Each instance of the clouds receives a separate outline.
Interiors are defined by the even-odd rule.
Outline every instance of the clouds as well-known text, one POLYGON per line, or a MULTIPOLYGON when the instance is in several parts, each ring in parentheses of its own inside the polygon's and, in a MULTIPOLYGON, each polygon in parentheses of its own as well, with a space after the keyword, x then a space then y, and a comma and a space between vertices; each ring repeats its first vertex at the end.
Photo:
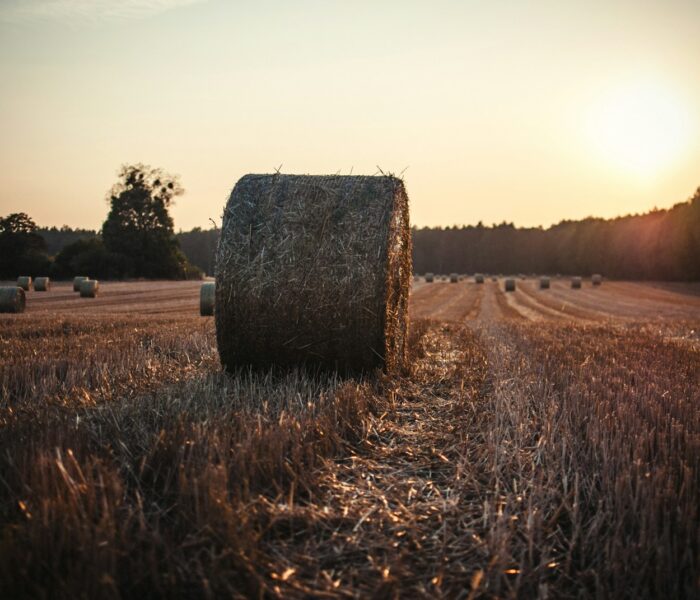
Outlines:
POLYGON ((73 24, 86 24, 110 21, 120 21, 143 18, 161 13, 184 6, 203 2, 207 0, 10 0, 0 3, 0 21, 8 23, 22 23, 38 21, 61 21, 73 24))

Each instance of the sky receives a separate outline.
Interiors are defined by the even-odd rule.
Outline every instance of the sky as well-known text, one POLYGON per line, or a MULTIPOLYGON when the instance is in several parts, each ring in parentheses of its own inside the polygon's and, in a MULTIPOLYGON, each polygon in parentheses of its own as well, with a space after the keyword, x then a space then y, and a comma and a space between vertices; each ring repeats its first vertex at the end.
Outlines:
POLYGON ((219 221, 232 186, 245 173, 375 174, 380 171, 403 175, 410 199, 412 224, 419 226, 512 222, 521 226, 549 225, 560 220, 637 213, 687 200, 700 185, 700 6, 697 0, 531 0, 342 1, 338 0, 1 0, 0 19, 0 215, 25 211, 41 226, 100 227, 108 212, 107 195, 121 164, 141 162, 179 175, 186 192, 171 210, 178 230, 219 221))

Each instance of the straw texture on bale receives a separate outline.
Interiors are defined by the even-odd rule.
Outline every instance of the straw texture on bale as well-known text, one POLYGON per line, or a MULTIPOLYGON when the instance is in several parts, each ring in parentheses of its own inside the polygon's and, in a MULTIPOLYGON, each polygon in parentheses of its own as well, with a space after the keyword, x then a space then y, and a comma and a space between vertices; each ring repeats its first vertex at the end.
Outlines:
POLYGON ((210 316, 214 315, 215 299, 215 282, 206 282, 201 285, 200 292, 200 316, 210 316))
POLYGON ((303 365, 315 368, 360 371, 383 367, 391 373, 404 363, 408 321, 408 295, 412 270, 408 200, 402 180, 389 176, 304 176, 276 175, 245 175, 233 189, 224 214, 216 261, 216 304, 215 313, 218 347, 222 365, 229 370, 242 365, 258 367, 303 365))
POLYGON ((574 289, 580 289, 582 285, 582 281, 581 277, 573 277, 571 281, 571 287, 574 289))
POLYGON ((26 299, 24 289, 17 286, 9 286, 5 287, 0 287, 0 312, 5 313, 20 313, 24 312, 26 304, 26 299))
POLYGON ((429 272, 425 274, 425 282, 428 283, 433 283, 434 281, 434 274, 429 272))
POLYGON ((514 292, 516 288, 516 280, 513 278, 506 278, 504 284, 506 293, 507 292, 514 292))
POLYGON ((37 277, 34 281, 34 291, 50 291, 51 286, 50 277, 37 277))
POLYGON ((541 277, 540 280, 540 286, 539 284, 540 289, 550 289, 550 278, 548 277, 541 277))
POLYGON ((458 283, 459 279, 459 275, 457 273, 454 273, 450 274, 450 282, 453 283, 458 283))
POLYGON ((94 298, 98 295, 99 289, 99 282, 96 280, 85 279, 80 284, 80 297, 87 298, 94 298))
POLYGON ((29 276, 20 276, 17 280, 17 287, 21 288, 25 291, 30 291, 32 288, 32 278, 29 276))
POLYGON ((75 276, 73 280, 73 291, 75 292, 79 292, 80 288, 81 282, 90 279, 86 276, 75 276))
POLYGON ((602 276, 599 274, 594 274, 592 277, 592 284, 595 286, 600 286, 602 283, 602 276))

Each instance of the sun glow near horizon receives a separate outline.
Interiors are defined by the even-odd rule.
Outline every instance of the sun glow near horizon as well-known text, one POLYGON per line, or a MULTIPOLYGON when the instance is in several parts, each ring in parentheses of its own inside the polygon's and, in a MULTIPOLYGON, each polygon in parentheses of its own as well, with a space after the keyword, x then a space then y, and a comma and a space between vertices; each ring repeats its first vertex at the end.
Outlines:
POLYGON ((693 128, 690 109, 669 83, 651 80, 616 85, 612 87, 593 101, 585 125, 589 145, 599 160, 635 179, 646 181, 656 178, 673 167, 686 156, 689 151, 693 128))

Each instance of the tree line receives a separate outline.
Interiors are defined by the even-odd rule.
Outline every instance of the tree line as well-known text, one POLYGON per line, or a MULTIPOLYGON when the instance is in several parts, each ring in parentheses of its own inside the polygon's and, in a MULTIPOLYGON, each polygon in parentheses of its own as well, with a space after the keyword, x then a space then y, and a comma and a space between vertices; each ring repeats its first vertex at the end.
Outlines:
POLYGON ((413 230, 413 264, 415 273, 532 273, 590 275, 597 272, 609 277, 624 279, 670 280, 700 280, 700 187, 692 198, 671 208, 611 219, 589 218, 577 221, 563 221, 549 228, 517 228, 508 222, 488 227, 483 225, 441 228, 421 228, 413 230))
POLYGON ((0 219, 0 278, 11 279, 21 274, 48 275, 58 278, 66 278, 81 274, 107 279, 136 278, 155 278, 172 279, 201 278, 201 271, 190 263, 181 249, 174 233, 174 225, 168 209, 183 191, 177 177, 146 165, 123 165, 119 173, 119 178, 108 194, 110 210, 100 231, 75 230, 68 228, 40 230, 26 213, 15 213, 0 219))
MULTIPOLYGON (((589 218, 577 221, 567 220, 547 228, 519 228, 510 223, 456 227, 413 228, 413 264, 415 273, 551 273, 589 275, 595 273, 621 279, 700 280, 700 191, 699 187, 692 199, 669 208, 611 219, 589 218)), ((142 277, 179 279, 200 277, 202 273, 213 274, 215 250, 219 234, 216 228, 175 233, 168 208, 182 191, 177 178, 143 165, 128 165, 122 168, 119 181, 109 193, 110 211, 100 232, 63 228, 39 229, 28 216, 21 213, 0 218, 0 278, 13 278, 20 274, 50 274, 57 278, 83 274, 104 278, 142 277)))

